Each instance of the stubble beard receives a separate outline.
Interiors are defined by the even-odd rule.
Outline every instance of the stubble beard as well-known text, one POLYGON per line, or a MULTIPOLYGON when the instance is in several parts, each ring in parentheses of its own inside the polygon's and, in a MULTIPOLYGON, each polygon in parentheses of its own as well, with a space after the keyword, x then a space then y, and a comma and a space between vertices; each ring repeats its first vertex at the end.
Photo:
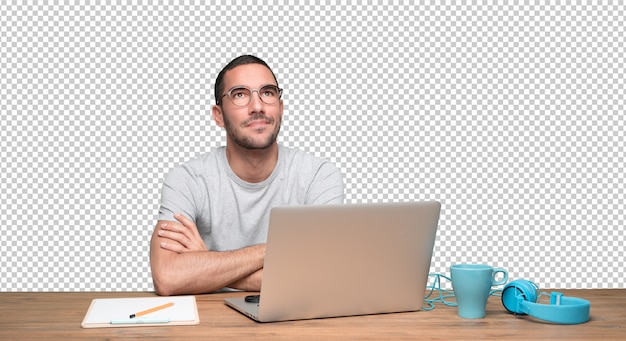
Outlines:
MULTIPOLYGON (((224 114, 224 126, 228 136, 235 144, 242 148, 251 150, 268 148, 274 144, 280 130, 281 123, 280 118, 274 130, 265 140, 258 141, 251 136, 240 133, 234 126, 232 122, 224 114)), ((258 120, 266 120, 270 125, 276 121, 273 118, 258 114, 253 116, 248 120, 245 121, 241 124, 241 128, 245 128, 251 121, 258 120)), ((263 128, 256 129, 255 132, 260 133, 267 128, 261 127, 263 128)))

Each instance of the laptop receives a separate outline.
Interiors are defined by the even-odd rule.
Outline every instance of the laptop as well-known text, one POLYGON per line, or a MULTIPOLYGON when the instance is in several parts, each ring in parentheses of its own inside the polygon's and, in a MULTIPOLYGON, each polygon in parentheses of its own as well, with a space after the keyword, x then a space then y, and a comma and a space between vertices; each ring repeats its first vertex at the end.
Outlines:
POLYGON ((415 311, 420 310, 423 304, 441 206, 436 200, 422 202, 294 206, 282 206, 273 208, 270 213, 266 252, 259 301, 255 302, 248 297, 226 298, 224 303, 258 322, 270 322, 361 315, 415 311))

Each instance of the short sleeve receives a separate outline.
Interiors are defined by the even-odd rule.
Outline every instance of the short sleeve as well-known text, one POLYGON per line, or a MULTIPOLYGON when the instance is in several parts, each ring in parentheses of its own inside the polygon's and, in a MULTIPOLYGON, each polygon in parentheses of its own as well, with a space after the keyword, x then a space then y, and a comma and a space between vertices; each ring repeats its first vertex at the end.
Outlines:
POLYGON ((306 204, 343 204, 345 199, 343 177, 339 169, 333 164, 327 161, 323 161, 319 166, 310 187, 306 197, 306 204))

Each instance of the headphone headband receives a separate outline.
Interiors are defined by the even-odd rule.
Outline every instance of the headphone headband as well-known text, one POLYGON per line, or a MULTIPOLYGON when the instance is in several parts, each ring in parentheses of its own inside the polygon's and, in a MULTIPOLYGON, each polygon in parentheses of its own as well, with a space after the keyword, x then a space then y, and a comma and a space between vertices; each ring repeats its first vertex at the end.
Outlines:
POLYGON ((550 304, 541 304, 537 303, 537 285, 532 282, 525 280, 516 280, 507 284, 503 289, 501 298, 504 306, 507 310, 515 314, 526 314, 550 322, 562 324, 577 324, 587 322, 589 318, 590 305, 589 301, 579 298, 563 296, 561 292, 553 292, 550 296, 550 304))

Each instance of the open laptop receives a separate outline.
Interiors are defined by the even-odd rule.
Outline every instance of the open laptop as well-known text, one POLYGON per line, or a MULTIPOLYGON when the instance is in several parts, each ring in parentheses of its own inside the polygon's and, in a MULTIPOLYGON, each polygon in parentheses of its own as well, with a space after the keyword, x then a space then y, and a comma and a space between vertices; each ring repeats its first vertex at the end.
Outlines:
POLYGON ((420 310, 423 303, 440 211, 440 203, 435 201, 424 202, 328 205, 292 206, 275 207, 271 210, 260 298, 259 303, 249 302, 243 297, 225 299, 226 304, 258 322, 269 322, 358 315, 414 311, 420 310))

